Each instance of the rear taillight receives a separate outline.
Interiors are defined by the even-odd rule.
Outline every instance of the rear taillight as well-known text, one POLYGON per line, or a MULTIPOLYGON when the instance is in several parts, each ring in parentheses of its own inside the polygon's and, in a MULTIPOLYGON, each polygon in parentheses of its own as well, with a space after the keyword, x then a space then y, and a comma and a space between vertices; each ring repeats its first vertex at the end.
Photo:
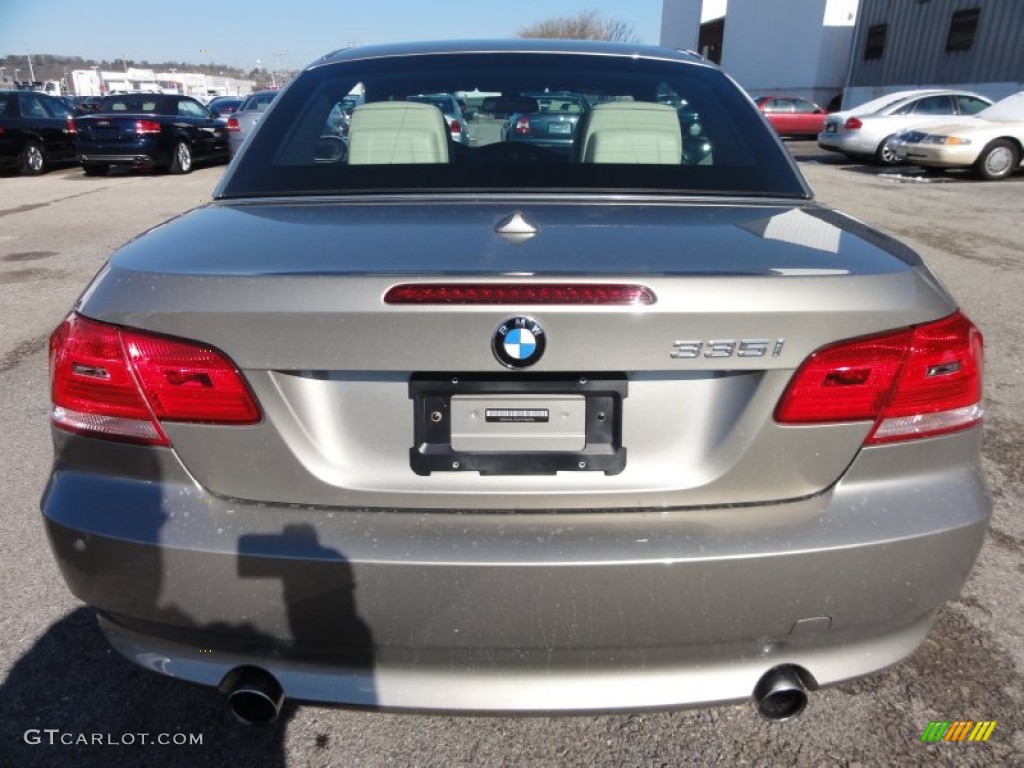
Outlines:
POLYGON ((845 122, 843 127, 847 130, 859 130, 863 125, 862 121, 855 117, 849 117, 845 122))
POLYGON ((218 351, 200 343, 159 336, 100 323, 72 313, 50 337, 50 373, 54 425, 62 430, 97 437, 155 445, 170 445, 158 422, 173 421, 218 424, 252 424, 261 420, 258 406, 234 365, 218 351))
POLYGON ((531 133, 530 126, 530 121, 528 116, 522 115, 516 121, 514 130, 517 135, 528 135, 531 133))
POLYGON ((230 117, 227 121, 227 131, 239 131, 240 129, 239 123, 237 117, 230 117))
POLYGON ((454 119, 450 121, 450 130, 453 135, 461 135, 462 131, 462 125, 458 119, 454 119))
POLYGON ((158 121, 148 120, 138 120, 136 123, 136 134, 159 134, 161 131, 161 125, 158 121))
POLYGON ((841 342, 816 351, 797 371, 776 408, 775 420, 784 426, 873 420, 874 424, 865 443, 872 444, 932 436, 968 428, 982 421, 982 335, 964 315, 956 313, 940 321, 897 332, 841 342))
POLYGON ((75 121, 73 117, 69 116, 67 119, 67 133, 71 135, 77 135, 77 127, 75 121))

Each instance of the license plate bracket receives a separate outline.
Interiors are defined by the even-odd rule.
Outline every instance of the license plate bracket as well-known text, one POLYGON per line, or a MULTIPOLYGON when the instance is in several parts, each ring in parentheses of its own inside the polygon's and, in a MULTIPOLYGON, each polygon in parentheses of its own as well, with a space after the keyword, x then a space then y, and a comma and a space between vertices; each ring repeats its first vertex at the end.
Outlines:
POLYGON ((409 396, 414 402, 414 444, 410 449, 410 466, 416 474, 424 476, 437 472, 477 472, 483 475, 548 475, 568 471, 599 471, 611 476, 623 471, 626 461, 626 448, 622 444, 622 402, 628 395, 628 381, 624 375, 596 375, 532 374, 502 377, 474 374, 414 374, 409 381, 409 396), (556 436, 550 434, 555 418, 567 414, 571 426, 556 436), (566 434, 570 434, 569 445, 578 437, 582 439, 582 448, 566 451, 566 434), (487 430, 492 430, 494 450, 479 450, 487 442, 487 430), (468 430, 470 409, 483 416, 468 430), (494 414, 512 414, 509 418, 494 418, 494 414), (516 449, 524 444, 529 450, 516 449), (467 445, 474 450, 458 449, 467 445))

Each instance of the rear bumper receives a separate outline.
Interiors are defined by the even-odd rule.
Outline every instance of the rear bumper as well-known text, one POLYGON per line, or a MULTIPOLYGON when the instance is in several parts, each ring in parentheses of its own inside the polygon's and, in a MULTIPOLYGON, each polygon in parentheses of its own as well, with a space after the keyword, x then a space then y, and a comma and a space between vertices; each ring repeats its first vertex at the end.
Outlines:
POLYGON ((896 140, 893 144, 893 149, 899 157, 907 162, 929 167, 971 167, 978 158, 978 146, 952 147, 918 144, 907 144, 896 140))
POLYGON ((165 674, 213 686, 241 663, 263 667, 279 678, 288 697, 371 706, 482 711, 602 710, 705 705, 749 698, 759 676, 780 663, 802 666, 821 686, 864 675, 899 661, 924 639, 938 605, 959 593, 985 536, 990 504, 979 466, 963 466, 963 456, 976 449, 979 429, 923 442, 899 457, 900 475, 892 472, 895 445, 864 450, 838 485, 814 498, 759 506, 643 511, 481 512, 333 509, 254 504, 210 497, 192 481, 169 450, 116 446, 58 435, 58 462, 42 503, 47 530, 66 581, 77 596, 100 610, 102 626, 116 649, 137 663, 165 674), (109 464, 119 451, 129 477, 112 477, 89 469, 109 464))
POLYGON ((835 133, 820 132, 817 137, 818 146, 825 149, 852 155, 872 155, 876 152, 878 141, 870 140, 860 132, 852 132, 840 131, 835 133))
POLYGON ((163 164, 167 164, 168 160, 160 158, 145 152, 137 153, 113 154, 93 153, 83 153, 79 155, 79 161, 84 164, 111 165, 139 167, 151 167, 163 164))
POLYGON ((199 645, 132 630, 100 615, 100 626, 112 646, 125 657, 152 671, 213 687, 220 686, 231 669, 255 664, 277 678, 287 697, 309 702, 340 703, 362 707, 463 712, 592 712, 682 708, 730 704, 749 700, 759 679, 776 664, 795 664, 813 672, 815 687, 865 675, 895 663, 911 653, 926 637, 934 619, 931 613, 903 626, 859 637, 849 634, 836 636, 827 647, 812 638, 795 637, 778 648, 769 643, 758 649, 722 645, 715 656, 698 661, 671 650, 594 652, 589 657, 543 650, 467 655, 439 651, 408 654, 405 659, 367 664, 326 663, 205 649, 199 645))

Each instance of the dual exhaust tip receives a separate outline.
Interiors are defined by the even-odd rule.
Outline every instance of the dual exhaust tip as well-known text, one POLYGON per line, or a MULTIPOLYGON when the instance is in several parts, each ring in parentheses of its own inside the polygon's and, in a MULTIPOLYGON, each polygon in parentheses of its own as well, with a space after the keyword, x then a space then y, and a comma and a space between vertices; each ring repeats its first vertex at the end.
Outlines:
MULTIPOLYGON (((235 668, 225 679, 223 686, 228 689, 228 705, 237 719, 248 725, 265 725, 274 722, 279 715, 284 699, 283 687, 271 674, 253 665, 235 668)), ((813 680, 805 670, 791 665, 781 665, 771 669, 761 677, 754 689, 753 698, 759 714, 770 721, 784 721, 794 718, 804 710, 808 701, 807 686, 815 687, 813 680)))

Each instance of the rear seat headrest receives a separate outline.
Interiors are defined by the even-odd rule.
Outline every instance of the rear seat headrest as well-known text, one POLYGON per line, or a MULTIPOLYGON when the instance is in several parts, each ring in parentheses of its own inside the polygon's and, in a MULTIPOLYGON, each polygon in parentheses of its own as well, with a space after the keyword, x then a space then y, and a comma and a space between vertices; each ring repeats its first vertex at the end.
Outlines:
POLYGON ((609 102, 594 107, 584 118, 578 157, 582 162, 591 163, 654 164, 680 164, 682 157, 682 139, 679 119, 676 110, 671 106, 647 102, 609 102))
POLYGON ((349 130, 348 161, 350 165, 378 164, 448 163, 448 130, 441 111, 433 105, 415 102, 374 102, 358 106, 353 110, 349 130))

